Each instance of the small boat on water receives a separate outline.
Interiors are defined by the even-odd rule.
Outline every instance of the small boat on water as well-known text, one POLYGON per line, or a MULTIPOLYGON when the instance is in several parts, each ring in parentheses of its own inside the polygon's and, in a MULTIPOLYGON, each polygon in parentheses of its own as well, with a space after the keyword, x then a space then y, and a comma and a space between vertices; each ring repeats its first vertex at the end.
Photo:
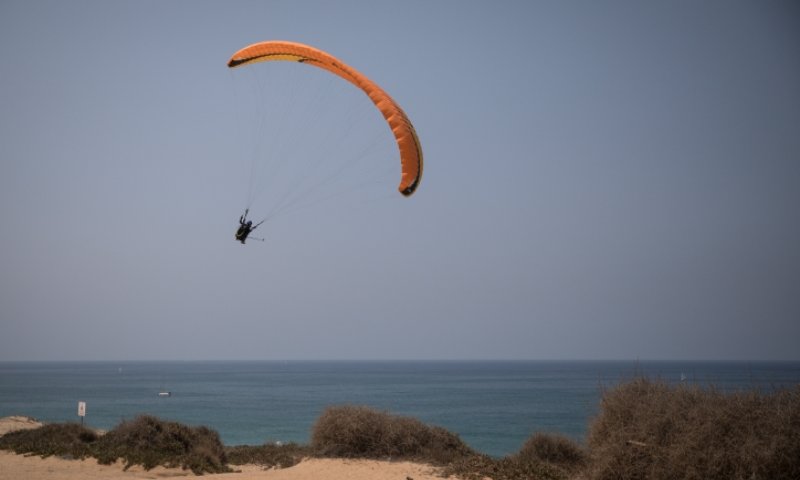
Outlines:
POLYGON ((158 393, 159 398, 160 397, 169 397, 171 396, 171 392, 167 391, 162 391, 158 393))

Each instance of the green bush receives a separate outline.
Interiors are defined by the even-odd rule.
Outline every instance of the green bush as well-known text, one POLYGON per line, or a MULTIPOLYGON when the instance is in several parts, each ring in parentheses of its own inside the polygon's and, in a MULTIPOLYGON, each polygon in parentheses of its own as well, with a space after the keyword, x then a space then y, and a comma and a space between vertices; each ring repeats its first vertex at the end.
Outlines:
POLYGON ((800 386, 793 389, 780 389, 767 394, 756 390, 725 393, 713 388, 680 385, 672 386, 663 382, 638 379, 604 392, 599 415, 590 426, 588 442, 591 453, 590 479, 595 480, 615 479, 758 480, 797 480, 800 476, 800 386))

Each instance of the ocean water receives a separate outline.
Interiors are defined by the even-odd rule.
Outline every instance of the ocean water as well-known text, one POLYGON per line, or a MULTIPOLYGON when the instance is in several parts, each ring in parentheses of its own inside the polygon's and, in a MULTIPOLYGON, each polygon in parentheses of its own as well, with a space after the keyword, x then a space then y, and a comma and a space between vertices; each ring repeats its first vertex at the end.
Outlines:
POLYGON ((583 442, 592 417, 596 415, 603 389, 641 375, 677 383, 683 381, 729 390, 754 387, 766 390, 800 384, 800 362, 785 363, 596 361, 389 361, 383 362, 265 361, 257 362, 60 362, 0 363, 0 416, 27 415, 48 422, 78 421, 77 402, 86 401, 86 425, 109 430, 122 421, 144 413, 192 425, 205 425, 218 431, 225 445, 258 444, 269 442, 308 442, 313 424, 328 405, 364 405, 395 414, 415 417, 426 423, 441 426, 457 434, 472 447, 490 455, 501 456, 516 452, 533 432, 560 433, 583 442), (162 389, 172 392, 170 397, 157 396, 162 389))

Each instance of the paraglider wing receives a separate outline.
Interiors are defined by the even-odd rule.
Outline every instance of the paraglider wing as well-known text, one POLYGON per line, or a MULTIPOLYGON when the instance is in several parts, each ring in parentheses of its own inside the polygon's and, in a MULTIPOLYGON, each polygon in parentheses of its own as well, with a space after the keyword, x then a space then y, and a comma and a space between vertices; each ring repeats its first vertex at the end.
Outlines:
POLYGON ((274 61, 293 61, 310 64, 335 74, 350 82, 365 92, 384 116, 392 131, 399 147, 401 164, 401 179, 398 189, 405 196, 412 195, 420 183, 423 167, 423 156, 421 146, 414 128, 407 116, 395 101, 381 88, 362 74, 333 56, 316 48, 299 43, 286 41, 265 41, 248 46, 235 53, 228 62, 228 67, 232 68, 259 62, 274 61))

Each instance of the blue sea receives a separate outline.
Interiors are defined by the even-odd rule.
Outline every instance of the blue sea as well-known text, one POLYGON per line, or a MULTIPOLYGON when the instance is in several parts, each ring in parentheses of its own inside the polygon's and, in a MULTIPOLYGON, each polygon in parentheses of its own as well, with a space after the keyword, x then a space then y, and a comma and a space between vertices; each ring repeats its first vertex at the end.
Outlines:
POLYGON ((309 443, 313 423, 329 405, 364 405, 395 414, 414 417, 428 424, 441 426, 455 433, 476 450, 498 457, 516 452, 534 432, 560 433, 583 442, 592 418, 597 414, 602 390, 641 375, 674 383, 684 382, 730 390, 749 388, 770 389, 800 384, 800 362, 669 362, 625 361, 262 361, 254 362, 42 362, 18 363, 0 362, 0 416, 27 415, 48 422, 78 421, 77 402, 86 402, 86 425, 108 430, 143 413, 192 425, 205 425, 217 431, 226 445, 290 442, 309 443), (161 391, 171 391, 169 398, 157 395, 161 391))

